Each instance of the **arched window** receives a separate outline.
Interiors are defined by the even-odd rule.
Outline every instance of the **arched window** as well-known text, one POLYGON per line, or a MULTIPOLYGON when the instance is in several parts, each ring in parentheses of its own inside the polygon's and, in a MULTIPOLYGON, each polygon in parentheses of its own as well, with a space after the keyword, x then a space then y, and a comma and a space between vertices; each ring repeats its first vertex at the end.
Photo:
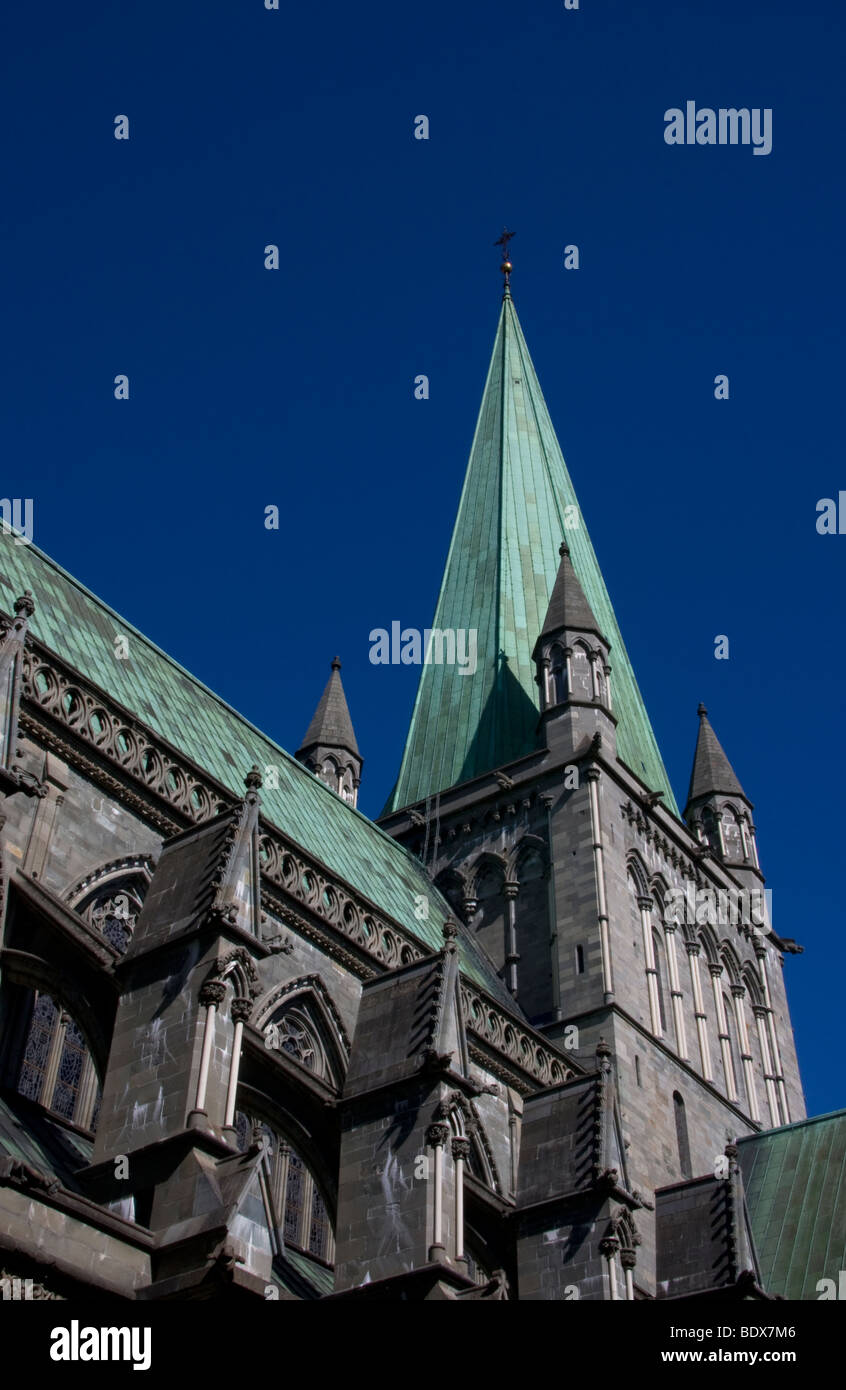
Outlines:
POLYGON ((130 866, 110 864, 103 865, 71 888, 65 897, 69 905, 93 927, 121 954, 125 953, 133 936, 153 871, 153 862, 150 856, 135 856, 130 866))
POLYGON ((673 1092, 674 1114, 678 1155, 681 1174, 683 1178, 689 1179, 693 1177, 689 1141, 684 1099, 679 1092, 673 1092))
POLYGON ((291 1009, 282 1014, 270 1027, 274 1032, 271 1045, 285 1052, 310 1070, 323 1070, 319 1065, 320 1051, 316 1040, 302 1015, 297 1010, 291 1009))
POLYGON ((505 921, 504 868, 497 863, 487 862, 481 868, 476 877, 474 893, 478 906, 472 925, 486 951, 498 969, 504 969, 506 952, 505 921))
POLYGON ((573 649, 571 660, 572 680, 572 694, 573 698, 589 702, 593 702, 594 694, 593 664, 587 650, 581 643, 577 643, 573 649))
POLYGON ((39 991, 31 994, 30 1012, 17 1080, 17 1089, 20 1094, 85 1129, 92 1128, 99 1102, 99 1087, 93 1063, 84 1037, 75 1020, 46 993, 39 991))
POLYGON ((263 1147, 262 1157, 278 1224, 277 1232, 285 1245, 290 1245, 330 1263, 334 1257, 334 1239, 328 1208, 311 1172, 302 1158, 285 1139, 264 1122, 257 1122, 243 1112, 237 1112, 235 1124, 238 1146, 245 1152, 255 1135, 263 1147))
POLYGON ((566 658, 564 651, 560 646, 554 645, 550 653, 550 669, 549 673, 550 689, 550 704, 555 705, 566 702, 568 696, 566 658))
POLYGON ((711 807, 705 806, 702 812, 702 826, 705 839, 716 856, 722 856, 722 848, 716 815, 711 807))
POLYGON ((738 817, 736 812, 732 806, 726 805, 722 811, 722 833, 726 859, 733 863, 742 863, 745 857, 744 849, 738 817))

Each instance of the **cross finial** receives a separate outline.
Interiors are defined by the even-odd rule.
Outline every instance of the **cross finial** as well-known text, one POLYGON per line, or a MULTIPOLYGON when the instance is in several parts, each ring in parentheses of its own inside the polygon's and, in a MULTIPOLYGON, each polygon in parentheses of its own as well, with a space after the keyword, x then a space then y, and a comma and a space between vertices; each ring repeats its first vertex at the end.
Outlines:
POLYGON ((502 261, 500 269, 504 276, 504 287, 506 295, 510 293, 510 274, 513 267, 510 258, 508 249, 509 243, 515 234, 504 227, 502 234, 493 245, 503 247, 502 256, 502 261))

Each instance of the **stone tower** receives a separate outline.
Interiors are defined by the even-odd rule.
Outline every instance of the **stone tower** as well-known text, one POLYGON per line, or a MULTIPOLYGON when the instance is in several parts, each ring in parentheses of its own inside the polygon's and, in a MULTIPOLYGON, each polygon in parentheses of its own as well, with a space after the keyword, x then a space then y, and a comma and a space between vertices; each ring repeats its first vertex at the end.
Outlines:
MULTIPOLYGON (((424 666, 397 781, 380 823, 424 860, 426 869, 487 955, 529 1022, 590 1070, 598 1056, 614 1104, 607 1120, 618 1144, 607 1181, 618 1190, 617 1218, 629 1236, 608 1235, 605 1257, 622 1259, 643 1290, 658 1294, 655 1190, 719 1169, 727 1142, 804 1117, 804 1105, 782 976, 786 943, 750 907, 762 885, 749 804, 703 712, 685 822, 679 811, 507 287, 433 628, 477 629, 478 665, 471 680, 443 663, 424 666)), ((593 1209, 588 1193, 577 1210, 561 1208, 568 1165, 561 1163, 560 1178, 548 1176, 546 1245, 572 1243, 593 1209)), ((524 1118, 524 1147, 517 1184, 517 1209, 530 1208, 538 1231, 537 1159, 524 1118)), ((565 1257, 544 1266, 542 1298, 569 1297, 565 1257)), ((622 1297, 611 1275, 588 1296, 622 1297)), ((543 1122, 554 1131, 569 1103, 564 1096, 543 1122)), ((518 1254, 522 1286, 532 1275, 534 1255, 518 1254)))

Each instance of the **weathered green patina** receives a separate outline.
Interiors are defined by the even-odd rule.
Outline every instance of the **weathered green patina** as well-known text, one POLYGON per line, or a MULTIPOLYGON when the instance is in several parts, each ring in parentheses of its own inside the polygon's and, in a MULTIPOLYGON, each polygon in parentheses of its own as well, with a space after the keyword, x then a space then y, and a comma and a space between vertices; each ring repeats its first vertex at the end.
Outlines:
POLYGON ((840 1271, 846 1270, 846 1109, 741 1139, 738 1146, 749 1214, 763 1285, 769 1292, 790 1299, 819 1299, 818 1283, 829 1279, 835 1291, 839 1288, 840 1271))
MULTIPOLYGON (((29 631, 58 658, 111 697, 237 797, 244 795, 244 776, 251 766, 276 768, 277 787, 267 782, 262 791, 262 812, 266 819, 380 910, 410 931, 422 944, 435 951, 443 945, 442 927, 450 911, 414 856, 346 802, 33 545, 19 544, 11 533, 0 533, 0 608, 11 615, 15 598, 28 588, 37 606, 29 631), (128 658, 118 658, 116 638, 128 637, 128 658)), ((504 1004, 513 1003, 489 962, 462 927, 459 938, 463 969, 470 979, 504 1004)))
POLYGON ((614 709, 618 721, 618 755, 652 790, 663 790, 666 806, 678 815, 675 800, 512 301, 506 292, 434 621, 433 629, 477 630, 478 662, 475 674, 461 674, 460 666, 431 663, 423 666, 399 775, 383 815, 501 766, 533 750, 539 714, 532 651, 543 624, 559 565, 559 546, 566 537, 574 568, 602 631, 610 642, 614 709))

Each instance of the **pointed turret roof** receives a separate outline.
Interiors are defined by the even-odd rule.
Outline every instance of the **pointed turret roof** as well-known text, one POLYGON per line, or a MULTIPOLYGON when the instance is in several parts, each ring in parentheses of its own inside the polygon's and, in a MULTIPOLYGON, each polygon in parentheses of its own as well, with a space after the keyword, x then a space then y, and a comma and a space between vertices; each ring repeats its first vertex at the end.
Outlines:
POLYGON ((699 798, 715 794, 738 795, 747 798, 707 717, 707 710, 701 702, 698 708, 700 723, 688 796, 688 805, 699 798))
POLYGON ((474 674, 458 665, 430 663, 423 666, 399 775, 384 815, 505 764, 535 749, 539 714, 532 651, 550 604, 558 571, 558 545, 566 533, 574 570, 599 629, 613 648, 618 755, 651 789, 664 791, 665 804, 675 811, 675 802, 663 764, 509 292, 506 288, 488 375, 433 624, 436 629, 477 630, 477 666, 474 674))
POLYGON ((565 630, 592 632, 609 646, 607 640, 602 633, 579 580, 573 568, 568 545, 564 542, 559 548, 560 563, 543 627, 534 648, 536 654, 543 639, 565 630))
POLYGON ((340 675, 341 663, 336 655, 331 664, 331 674, 298 752, 297 757, 316 746, 344 748, 356 757, 360 756, 340 675))

